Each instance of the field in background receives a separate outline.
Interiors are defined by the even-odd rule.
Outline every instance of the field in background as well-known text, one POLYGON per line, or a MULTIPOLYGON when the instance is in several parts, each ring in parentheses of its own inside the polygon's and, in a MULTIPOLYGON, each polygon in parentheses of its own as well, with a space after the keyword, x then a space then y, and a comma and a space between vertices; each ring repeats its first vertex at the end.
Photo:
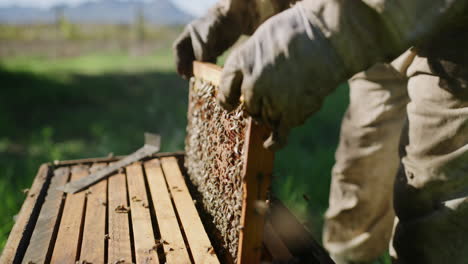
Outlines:
MULTIPOLYGON (((40 163, 58 160, 105 156, 111 153, 118 155, 128 154, 142 145, 144 131, 159 132, 162 136, 162 151, 183 150, 185 131, 188 83, 175 74, 171 44, 182 28, 144 27, 143 37, 140 29, 127 26, 110 26, 96 25, 81 27, 64 23, 60 25, 37 25, 30 27, 0 26, 0 164, 0 210, 3 216, 0 220, 0 252, 4 244, 24 198, 22 190, 29 187, 40 163)), ((329 97, 321 111, 301 127, 294 130, 290 137, 288 146, 276 154, 274 176, 274 191, 309 227, 317 239, 321 239, 322 217, 327 206, 331 167, 334 161, 334 153, 338 140, 340 122, 348 101, 348 87, 341 87, 329 97)))

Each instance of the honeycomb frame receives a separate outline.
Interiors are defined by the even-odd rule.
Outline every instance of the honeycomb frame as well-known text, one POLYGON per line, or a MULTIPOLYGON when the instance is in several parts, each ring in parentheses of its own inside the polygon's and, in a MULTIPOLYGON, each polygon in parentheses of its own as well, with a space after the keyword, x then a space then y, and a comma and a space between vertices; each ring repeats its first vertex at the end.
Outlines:
POLYGON ((269 133, 268 129, 256 123, 245 113, 242 104, 233 111, 227 112, 218 105, 215 99, 222 69, 212 64, 194 62, 194 77, 190 80, 188 113, 187 118, 187 134, 185 142, 185 166, 190 180, 200 194, 203 209, 211 215, 214 224, 221 237, 222 247, 227 250, 235 263, 255 263, 260 259, 261 245, 263 233, 263 214, 259 208, 263 204, 267 204, 267 197, 273 165, 273 152, 264 149, 262 143, 269 133))

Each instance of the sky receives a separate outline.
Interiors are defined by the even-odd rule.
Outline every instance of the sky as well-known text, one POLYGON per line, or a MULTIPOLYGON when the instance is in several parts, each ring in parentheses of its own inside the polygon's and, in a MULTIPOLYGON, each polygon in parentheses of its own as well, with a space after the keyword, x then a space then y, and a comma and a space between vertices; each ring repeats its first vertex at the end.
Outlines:
MULTIPOLYGON (((5 6, 16 5, 26 7, 36 7, 47 8, 59 4, 65 4, 76 5, 84 2, 95 1, 100 1, 98 0, 0 0, 0 7, 5 6)), ((209 7, 211 7, 218 0, 168 0, 173 2, 176 6, 190 14, 195 16, 199 16, 205 13, 209 7)), ((150 0, 144 0, 147 1, 152 1, 150 0)))
MULTIPOLYGON (((172 2, 178 7, 182 10, 186 11, 186 12, 195 16, 200 16, 204 14, 210 7, 218 1, 219 0, 169 0, 172 2)), ((2 1, 4 0, 0 0, 0 2, 2 1)), ((30 0, 33 1, 35 0, 30 0)))

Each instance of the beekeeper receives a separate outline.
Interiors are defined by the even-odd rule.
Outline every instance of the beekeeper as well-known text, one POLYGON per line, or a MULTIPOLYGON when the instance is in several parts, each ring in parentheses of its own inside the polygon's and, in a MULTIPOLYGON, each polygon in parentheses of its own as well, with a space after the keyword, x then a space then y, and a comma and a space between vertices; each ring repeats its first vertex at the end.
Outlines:
POLYGON ((273 132, 264 147, 275 149, 284 146, 291 128, 301 125, 306 119, 319 110, 324 100, 341 82, 350 79, 350 104, 342 122, 340 141, 332 174, 329 208, 325 214, 324 245, 337 263, 370 263, 386 250, 391 239, 391 254, 396 263, 408 264, 423 263, 468 264, 468 0, 305 0, 296 2, 284 0, 221 0, 208 14, 190 23, 175 44, 177 71, 186 78, 192 76, 192 60, 214 61, 243 34, 252 35, 249 39, 234 49, 225 63, 218 100, 223 107, 230 110, 237 106, 242 94, 246 109, 252 117, 268 125, 273 132))

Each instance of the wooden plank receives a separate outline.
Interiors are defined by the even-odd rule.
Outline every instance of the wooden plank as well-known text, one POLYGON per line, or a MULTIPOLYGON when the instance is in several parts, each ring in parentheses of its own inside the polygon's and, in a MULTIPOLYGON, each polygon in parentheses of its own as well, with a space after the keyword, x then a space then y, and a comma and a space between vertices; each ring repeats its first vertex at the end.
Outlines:
POLYGON ((48 263, 56 233, 58 229, 57 223, 59 220, 59 216, 63 200, 63 192, 56 190, 56 188, 66 183, 69 175, 69 168, 63 167, 55 170, 46 196, 43 204, 34 230, 24 257, 22 263, 28 264, 29 263, 48 263))
POLYGON ((127 199, 127 194, 126 177, 124 173, 118 173, 109 177, 108 182, 108 227, 108 233, 109 237, 108 244, 108 263, 115 263, 119 261, 123 261, 123 263, 132 263, 131 241, 130 237, 129 214, 116 212, 116 207, 122 206, 129 209, 129 205, 127 199))
POLYGON ((264 148, 263 147, 263 142, 269 135, 268 129, 253 122, 250 117, 249 119, 245 143, 246 150, 243 172, 244 177, 243 186, 243 203, 241 219, 241 225, 244 227, 240 230, 239 239, 238 263, 260 263, 264 225, 264 213, 259 210, 258 205, 266 204, 267 194, 270 185, 274 159, 274 153, 264 148))
POLYGON ((148 183, 153 202, 153 206, 159 227, 161 238, 166 243, 162 243, 167 263, 178 263, 182 264, 191 263, 190 259, 177 219, 176 213, 175 213, 160 163, 159 159, 154 159, 144 164, 148 183))
POLYGON ((222 69, 220 66, 210 63, 201 62, 197 61, 193 61, 193 72, 195 77, 211 83, 212 85, 217 86, 220 84, 221 74, 222 69))
MULTIPOLYGON (((105 249, 106 214, 107 204, 107 180, 105 179, 91 186, 86 193, 87 194, 86 209, 80 258, 81 262, 86 263, 104 263, 106 250, 105 249)), ((94 163, 90 169, 90 173, 106 166, 106 163, 94 163)))
MULTIPOLYGON (((82 232, 83 217, 85 206, 85 191, 74 194, 67 194, 57 237, 52 255, 51 263, 66 264, 66 263, 75 264, 75 263, 79 256, 79 249, 82 232)), ((76 180, 85 177, 89 174, 89 166, 77 165, 72 167, 72 171, 71 180, 76 180)))
POLYGON ((148 201, 142 168, 140 163, 135 163, 126 168, 127 175, 128 189, 130 200, 130 211, 132 223, 136 259, 136 263, 139 264, 159 263, 158 255, 154 248, 155 244, 155 240, 153 230, 150 212, 148 206, 148 201))
POLYGON ((288 248, 275 231, 270 223, 266 221, 264 232, 264 243, 268 251, 272 256, 275 262, 287 263, 293 259, 293 257, 288 248))
POLYGON ((49 174, 50 170, 48 164, 43 164, 39 169, 31 187, 27 193, 25 200, 21 208, 14 225, 11 231, 0 258, 0 263, 18 263, 23 256, 27 247, 27 244, 31 236, 42 205, 43 200, 46 194, 47 187, 46 184, 49 179, 49 174))
POLYGON ((178 164, 175 157, 164 157, 166 158, 161 158, 162 168, 172 196, 186 237, 195 263, 201 263, 205 264, 212 263, 219 263, 217 256, 213 252, 211 243, 204 228, 191 196, 186 185, 178 164))

